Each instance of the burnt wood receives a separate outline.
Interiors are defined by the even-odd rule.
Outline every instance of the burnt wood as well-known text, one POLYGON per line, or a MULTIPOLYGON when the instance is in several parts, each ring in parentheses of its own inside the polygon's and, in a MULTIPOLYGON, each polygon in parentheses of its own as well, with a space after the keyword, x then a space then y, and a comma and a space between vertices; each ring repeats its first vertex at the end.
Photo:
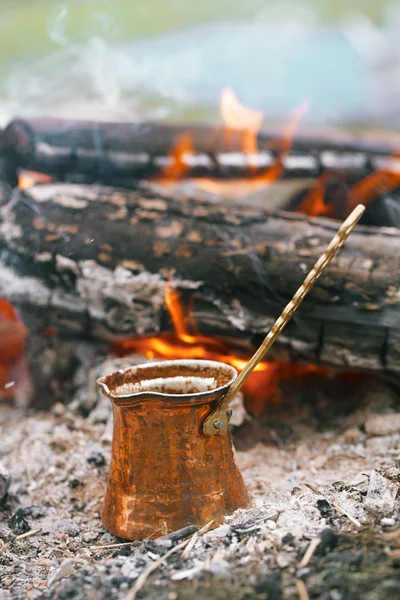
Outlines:
POLYGON ((89 183, 93 182, 134 187, 138 179, 159 175, 174 161, 171 152, 178 142, 184 138, 189 139, 192 148, 183 159, 184 164, 183 175, 189 177, 237 178, 257 175, 281 161, 283 178, 316 177, 326 170, 335 171, 345 175, 347 185, 357 181, 376 169, 384 168, 390 161, 390 156, 400 148, 399 139, 395 137, 383 139, 340 133, 325 135, 298 135, 294 139, 289 152, 287 146, 282 140, 282 132, 261 131, 257 138, 258 152, 251 167, 248 158, 243 152, 247 132, 203 125, 176 125, 146 122, 136 123, 111 123, 48 119, 20 119, 11 122, 0 136, 0 155, 3 159, 3 174, 12 185, 16 185, 18 168, 25 168, 49 174, 59 180, 89 183))
MULTIPOLYGON (((26 322, 36 333, 53 326, 60 335, 112 341, 171 330, 171 322, 165 307, 164 294, 167 281, 180 292, 186 305, 191 304, 195 322, 202 333, 241 340, 254 346, 260 341, 335 233, 339 224, 323 219, 311 219, 295 214, 269 211, 236 203, 214 204, 191 199, 167 199, 147 191, 127 191, 98 186, 55 184, 36 186, 24 192, 16 190, 0 212, 0 294, 19 307, 26 322)), ((321 278, 273 349, 271 357, 396 373, 400 371, 400 234, 397 230, 357 226, 339 256, 321 278)))

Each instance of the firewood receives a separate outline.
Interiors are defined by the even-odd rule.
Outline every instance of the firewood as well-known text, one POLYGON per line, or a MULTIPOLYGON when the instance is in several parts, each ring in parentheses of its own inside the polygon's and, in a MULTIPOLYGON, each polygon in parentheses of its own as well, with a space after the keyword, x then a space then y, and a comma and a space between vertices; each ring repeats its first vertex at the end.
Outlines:
MULTIPOLYGON (((202 333, 248 343, 254 346, 260 341, 337 229, 337 223, 322 219, 309 219, 301 215, 267 210, 235 203, 214 204, 190 199, 168 199, 145 192, 94 186, 56 184, 36 186, 26 191, 16 190, 0 212, 0 293, 20 309, 28 326, 36 332, 52 327, 62 335, 77 336, 108 341, 155 334, 172 329, 164 298, 167 281, 181 294, 184 302, 192 306, 192 319, 202 333)), ((400 286, 400 232, 394 229, 358 226, 341 253, 320 280, 274 348, 271 357, 381 372, 400 370, 400 327, 398 290, 400 286)))
POLYGON ((183 138, 192 150, 188 151, 189 157, 182 157, 184 165, 181 174, 188 176, 222 178, 253 176, 264 171, 282 159, 282 178, 315 177, 327 170, 345 173, 350 182, 361 179, 373 170, 383 168, 400 144, 397 138, 378 139, 354 134, 299 135, 294 138, 290 151, 283 156, 282 132, 261 131, 257 137, 258 153, 252 166, 244 152, 246 132, 238 130, 227 130, 220 126, 194 125, 176 125, 146 122, 142 123, 110 123, 49 119, 19 119, 11 122, 0 136, 0 155, 4 157, 3 174, 12 185, 16 183, 17 170, 21 167, 49 174, 58 179, 79 182, 95 182, 132 187, 138 179, 160 174, 172 159, 170 154, 183 138))

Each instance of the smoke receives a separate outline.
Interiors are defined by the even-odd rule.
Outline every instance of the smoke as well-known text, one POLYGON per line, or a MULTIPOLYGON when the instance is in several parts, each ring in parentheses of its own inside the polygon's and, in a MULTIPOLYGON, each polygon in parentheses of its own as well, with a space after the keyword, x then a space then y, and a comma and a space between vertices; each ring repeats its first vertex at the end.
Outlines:
MULTIPOLYGON (((400 98, 400 46, 399 41, 400 11, 395 0, 388 3, 386 22, 378 25, 361 13, 352 13, 346 8, 347 17, 333 26, 322 26, 321 11, 316 0, 256 2, 261 9, 237 21, 205 21, 199 12, 199 24, 168 33, 171 23, 162 23, 162 15, 150 14, 152 3, 133 13, 140 19, 142 9, 146 15, 137 25, 137 30, 151 18, 151 28, 165 32, 149 38, 124 41, 112 0, 91 0, 92 11, 87 12, 87 2, 83 2, 77 23, 76 3, 61 2, 49 7, 46 30, 55 50, 43 58, 31 58, 11 65, 6 80, 3 122, 15 116, 43 115, 113 120, 152 118, 215 119, 218 100, 224 87, 231 87, 245 105, 259 107, 271 119, 282 119, 306 98, 313 100, 307 121, 338 122, 371 122, 375 115, 381 123, 399 121, 397 108, 400 98)), ((178 7, 173 2, 182 23, 192 9, 185 3, 178 7)), ((229 14, 234 15, 238 2, 233 1, 229 14)))
POLYGON ((12 64, 6 77, 4 113, 0 121, 6 121, 16 116, 44 115, 85 118, 110 119, 116 120, 135 117, 135 110, 122 100, 122 96, 126 81, 132 80, 131 62, 125 53, 114 43, 119 33, 114 20, 110 4, 107 0, 101 0, 98 10, 91 12, 88 18, 80 23, 79 30, 72 33, 72 28, 68 4, 56 4, 50 12, 46 27, 47 34, 52 42, 59 48, 45 56, 12 64))
POLYGON ((70 40, 69 39, 66 32, 66 21, 68 14, 68 6, 63 4, 57 4, 53 9, 50 15, 47 26, 47 32, 51 40, 55 43, 61 46, 66 46, 70 40))
POLYGON ((113 16, 112 5, 108 0, 99 0, 96 4, 98 5, 98 9, 91 12, 87 19, 82 18, 78 33, 73 34, 69 30, 71 27, 70 10, 68 4, 56 4, 52 9, 49 16, 46 29, 49 37, 55 44, 64 47, 73 43, 78 36, 81 41, 89 40, 93 37, 99 37, 110 40, 118 37, 121 33, 113 16))

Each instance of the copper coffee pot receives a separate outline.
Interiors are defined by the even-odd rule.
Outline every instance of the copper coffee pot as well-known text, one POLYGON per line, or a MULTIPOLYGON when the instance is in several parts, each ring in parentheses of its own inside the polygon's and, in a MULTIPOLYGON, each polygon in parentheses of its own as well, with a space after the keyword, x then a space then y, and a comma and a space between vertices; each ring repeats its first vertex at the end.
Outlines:
POLYGON ((103 515, 104 526, 117 536, 133 540, 148 537, 156 537, 190 524, 202 526, 212 520, 217 524, 236 509, 249 506, 249 499, 243 480, 236 464, 228 426, 230 412, 229 404, 246 379, 274 342, 323 271, 343 244, 365 210, 360 204, 346 220, 273 326, 260 347, 238 377, 235 369, 227 364, 202 360, 177 360, 147 363, 108 375, 97 381, 103 392, 112 401, 114 414, 114 431, 110 472, 103 515))
POLYGON ((191 524, 201 526, 212 520, 217 524, 237 509, 249 506, 249 498, 240 472, 236 463, 230 434, 223 437, 210 437, 201 433, 205 418, 215 409, 237 376, 236 370, 227 364, 204 360, 173 360, 143 364, 105 376, 98 381, 103 393, 113 402, 114 428, 110 472, 102 521, 107 530, 120 537, 132 540, 159 536, 191 524))

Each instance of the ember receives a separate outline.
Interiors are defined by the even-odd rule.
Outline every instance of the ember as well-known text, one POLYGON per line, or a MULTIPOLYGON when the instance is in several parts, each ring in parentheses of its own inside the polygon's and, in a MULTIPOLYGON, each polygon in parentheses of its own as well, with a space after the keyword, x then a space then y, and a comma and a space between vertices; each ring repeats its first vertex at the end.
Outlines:
MULTIPOLYGON (((375 171, 360 181, 350 186, 342 182, 342 206, 338 206, 338 202, 325 202, 326 187, 333 175, 328 171, 321 175, 307 194, 304 199, 296 208, 297 211, 311 217, 324 216, 337 218, 339 214, 346 214, 354 208, 357 204, 361 202, 367 205, 373 202, 378 198, 385 194, 389 193, 400 186, 400 179, 399 162, 396 155, 384 161, 384 167, 375 171)), ((338 183, 340 184, 340 178, 336 177, 338 183)))
POLYGON ((27 189, 39 183, 49 183, 52 181, 52 177, 43 173, 34 171, 24 170, 20 170, 18 178, 18 187, 21 189, 27 189))
POLYGON ((8 399, 17 397, 21 388, 25 387, 29 378, 24 357, 24 350, 27 333, 27 329, 20 319, 16 311, 10 303, 4 299, 0 297, 0 399, 8 399))

